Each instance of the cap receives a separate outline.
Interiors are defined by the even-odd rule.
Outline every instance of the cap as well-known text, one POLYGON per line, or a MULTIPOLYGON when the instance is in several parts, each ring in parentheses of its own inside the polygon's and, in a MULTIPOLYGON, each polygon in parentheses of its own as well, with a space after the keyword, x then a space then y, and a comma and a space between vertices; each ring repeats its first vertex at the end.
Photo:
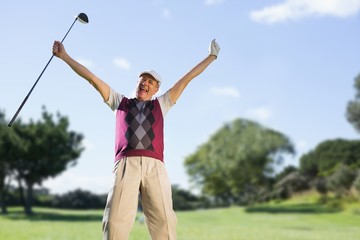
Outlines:
POLYGON ((152 76, 157 82, 158 80, 159 86, 161 83, 161 78, 159 74, 153 70, 146 70, 144 71, 143 71, 139 73, 139 77, 140 77, 144 74, 148 74, 152 76))

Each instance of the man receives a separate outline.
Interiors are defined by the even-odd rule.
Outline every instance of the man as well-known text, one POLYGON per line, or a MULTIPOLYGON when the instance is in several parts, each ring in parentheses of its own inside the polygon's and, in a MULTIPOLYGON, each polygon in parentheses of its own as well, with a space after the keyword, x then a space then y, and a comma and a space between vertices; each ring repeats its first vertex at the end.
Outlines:
POLYGON ((217 58, 220 48, 214 38, 209 45, 209 54, 199 63, 179 80, 165 93, 157 98, 153 98, 158 90, 161 83, 161 77, 153 70, 144 71, 140 73, 136 89, 136 97, 130 99, 112 89, 103 81, 82 65, 77 62, 68 55, 62 43, 55 41, 53 47, 53 54, 61 59, 66 63, 79 75, 95 87, 109 107, 116 113, 115 152, 114 183, 109 193, 103 217, 103 240, 122 240, 127 239, 134 222, 137 210, 139 191, 141 197, 143 209, 148 229, 153 240, 176 240, 176 216, 173 210, 171 191, 171 185, 165 169, 163 155, 164 147, 163 124, 164 117, 168 111, 176 102, 189 82, 201 73, 217 58))

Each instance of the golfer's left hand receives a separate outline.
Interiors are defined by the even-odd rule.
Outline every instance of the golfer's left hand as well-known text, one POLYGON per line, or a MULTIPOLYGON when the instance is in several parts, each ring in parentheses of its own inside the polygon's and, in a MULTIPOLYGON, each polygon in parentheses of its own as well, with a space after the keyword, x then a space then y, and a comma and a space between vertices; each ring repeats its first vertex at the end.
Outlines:
POLYGON ((217 44, 215 39, 213 39, 210 44, 209 47, 209 55, 211 55, 215 56, 216 59, 220 50, 220 46, 217 44))

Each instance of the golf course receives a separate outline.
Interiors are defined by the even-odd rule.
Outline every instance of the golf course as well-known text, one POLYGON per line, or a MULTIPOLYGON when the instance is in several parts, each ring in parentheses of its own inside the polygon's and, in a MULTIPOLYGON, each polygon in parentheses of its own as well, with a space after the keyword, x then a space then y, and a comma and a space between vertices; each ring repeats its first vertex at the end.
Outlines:
MULTIPOLYGON (((249 208, 235 207, 177 212, 178 222, 178 227, 177 231, 179 240, 255 240, 259 239, 274 240, 354 240, 360 239, 360 203, 345 204, 340 210, 315 203, 313 198, 305 197, 300 197, 280 203, 272 203, 254 206, 249 208)), ((101 228, 102 210, 64 210, 45 208, 34 208, 35 215, 29 217, 25 216, 22 208, 12 207, 7 215, 0 215, 0 239, 13 240, 23 239, 30 240, 63 240, 67 239, 78 240, 101 239, 101 228)), ((130 240, 139 240, 150 239, 145 223, 136 220, 130 236, 130 240)))

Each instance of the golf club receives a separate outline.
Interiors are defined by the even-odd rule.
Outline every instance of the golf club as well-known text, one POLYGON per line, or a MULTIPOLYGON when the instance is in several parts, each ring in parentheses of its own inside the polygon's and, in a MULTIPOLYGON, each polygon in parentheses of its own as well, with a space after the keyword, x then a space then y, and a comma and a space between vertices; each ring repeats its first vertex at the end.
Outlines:
MULTIPOLYGON (((53 54, 47 63, 37 79, 32 87, 26 96, 16 112, 9 123, 8 124, 8 125, 10 128, 16 119, 19 113, 28 99, 34 89, 41 77, 44 72, 53 58, 54 56, 54 54, 53 54)), ((89 22, 87 15, 85 13, 81 13, 77 15, 74 21, 65 35, 61 41, 61 43, 63 42, 70 31, 77 20, 78 20, 82 23, 84 23, 84 24, 89 22)))

